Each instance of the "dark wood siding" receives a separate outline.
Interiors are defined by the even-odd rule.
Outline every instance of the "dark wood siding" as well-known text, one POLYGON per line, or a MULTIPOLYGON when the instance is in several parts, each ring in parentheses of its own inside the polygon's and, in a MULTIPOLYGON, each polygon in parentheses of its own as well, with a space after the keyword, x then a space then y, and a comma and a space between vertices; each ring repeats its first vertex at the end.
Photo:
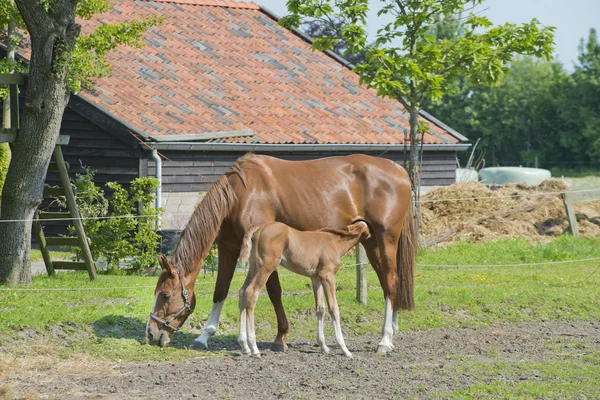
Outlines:
MULTIPOLYGON (((85 173, 84 167, 88 167, 95 172, 94 182, 105 191, 106 196, 110 198, 112 193, 106 186, 107 182, 115 181, 127 187, 129 182, 139 176, 139 159, 141 151, 137 148, 123 142, 68 107, 64 114, 61 127, 61 135, 70 135, 70 141, 68 145, 61 147, 66 162, 70 165, 69 174, 73 180, 77 174, 85 173)), ((66 233, 67 222, 49 221, 43 225, 47 236, 54 236, 66 233)), ((46 184, 53 186, 61 186, 57 171, 48 171, 46 178, 46 184)), ((52 210, 56 208, 46 199, 42 206, 52 210)))
MULTIPOLYGON (((139 150, 119 140, 77 113, 67 108, 64 115, 60 134, 70 136, 70 143, 62 148, 65 160, 70 164, 69 174, 73 177, 78 173, 84 173, 84 166, 96 171, 95 180, 98 185, 104 186, 107 182, 114 181, 124 184, 128 184, 133 179, 139 176, 139 150)), ((57 173, 49 172, 46 179, 47 184, 55 185, 59 183, 57 173)))
MULTIPOLYGON (((163 183, 162 188, 163 192, 192 192, 205 191, 243 154, 238 152, 174 151, 161 151, 169 159, 163 161, 162 176, 163 183)), ((455 182, 456 158, 456 152, 452 151, 424 152, 422 186, 433 186, 448 185, 455 182)), ((270 152, 265 154, 288 160, 301 160, 321 158, 332 156, 353 154, 348 152, 270 152)), ((379 152, 371 152, 366 154, 387 158, 403 166, 406 159, 404 152, 387 152, 383 155, 379 152)), ((148 162, 148 176, 155 176, 155 163, 151 158, 148 162)))

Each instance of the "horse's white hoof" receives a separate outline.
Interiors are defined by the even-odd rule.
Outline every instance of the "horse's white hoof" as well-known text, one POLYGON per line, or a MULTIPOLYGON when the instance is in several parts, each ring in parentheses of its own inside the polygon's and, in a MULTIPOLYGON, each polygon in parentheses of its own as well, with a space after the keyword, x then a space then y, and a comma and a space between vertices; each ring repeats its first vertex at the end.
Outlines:
POLYGON ((205 341, 197 339, 195 340, 194 340, 191 346, 192 349, 203 350, 208 350, 208 347, 207 340, 205 341))
POLYGON ((254 358, 261 358, 261 353, 259 352, 258 353, 254 353, 250 355, 254 358))
POLYGON ((380 354, 385 354, 389 353, 393 350, 393 346, 386 345, 384 344, 380 344, 378 347, 377 353, 380 354))

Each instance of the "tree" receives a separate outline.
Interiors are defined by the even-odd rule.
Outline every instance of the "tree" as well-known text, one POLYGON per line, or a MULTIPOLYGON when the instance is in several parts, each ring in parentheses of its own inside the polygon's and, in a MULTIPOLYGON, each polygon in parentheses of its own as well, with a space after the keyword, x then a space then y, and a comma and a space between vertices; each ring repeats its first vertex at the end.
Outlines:
MULTIPOLYGON (((335 29, 328 24, 324 24, 316 20, 312 20, 303 25, 302 31, 311 38, 331 37, 336 35, 336 31, 342 28, 344 24, 344 22, 340 20, 333 20, 332 23, 335 29)), ((333 51, 338 55, 350 63, 356 65, 365 61, 365 56, 361 53, 347 53, 348 44, 342 40, 340 40, 333 44, 333 51)))
POLYGON ((423 102, 440 98, 443 94, 453 90, 455 82, 464 77, 476 84, 496 84, 508 71, 507 65, 516 54, 528 54, 549 59, 553 49, 553 27, 541 27, 537 19, 522 25, 508 24, 493 26, 488 19, 472 11, 485 0, 382 0, 383 5, 377 15, 392 17, 392 21, 386 24, 378 31, 375 44, 367 45, 366 18, 369 0, 288 0, 287 5, 290 14, 279 20, 282 25, 289 28, 297 27, 308 20, 316 20, 329 25, 336 35, 317 38, 313 43, 313 49, 330 50, 340 39, 348 44, 347 53, 364 53, 366 61, 356 66, 354 70, 360 77, 360 82, 377 90, 378 95, 397 99, 409 113, 410 129, 410 155, 409 172, 417 199, 419 188, 419 167, 418 135, 427 129, 418 119, 423 102), (447 39, 436 40, 434 28, 445 20, 456 18, 457 14, 464 15, 461 34, 447 39), (346 23, 338 29, 332 23, 336 20, 342 20, 346 23))
POLYGON ((561 110, 561 115, 565 122, 565 130, 561 136, 561 144, 577 154, 582 162, 584 157, 587 162, 600 160, 600 44, 595 30, 591 29, 586 43, 582 38, 579 48, 578 62, 567 86, 569 90, 564 92, 564 106, 561 110))
POLYGON ((59 134, 63 114, 69 100, 71 90, 78 90, 82 84, 90 83, 91 77, 107 75, 111 71, 104 56, 121 44, 137 46, 142 46, 142 33, 150 26, 160 23, 161 18, 154 18, 117 24, 102 25, 90 34, 80 36, 80 26, 75 21, 76 16, 88 20, 96 13, 107 11, 110 7, 110 0, 16 0, 16 10, 6 1, 2 2, 0 21, 9 21, 26 26, 32 54, 28 66, 29 76, 26 86, 26 95, 20 130, 12 147, 12 157, 2 194, 2 205, 0 212, 0 284, 27 283, 31 281, 30 260, 31 220, 42 199, 43 183, 53 150, 59 134))
POLYGON ((439 118, 474 141, 481 139, 478 149, 485 152, 488 165, 515 165, 534 166, 536 160, 546 164, 568 157, 568 151, 558 143, 564 125, 559 117, 561 107, 563 103, 561 95, 567 75, 560 64, 524 57, 513 60, 510 65, 510 74, 502 80, 497 87, 473 84, 468 80, 460 80, 454 91, 433 102, 424 103, 427 109, 439 118))

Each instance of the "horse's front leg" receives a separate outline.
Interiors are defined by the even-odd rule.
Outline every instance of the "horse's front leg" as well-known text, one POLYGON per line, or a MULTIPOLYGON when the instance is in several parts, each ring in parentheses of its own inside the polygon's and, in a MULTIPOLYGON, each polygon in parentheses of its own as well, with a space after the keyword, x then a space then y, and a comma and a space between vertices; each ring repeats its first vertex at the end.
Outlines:
POLYGON ((276 313, 278 328, 278 334, 271 346, 271 351, 285 352, 288 347, 285 341, 285 337, 289 331, 289 325, 282 302, 282 293, 277 270, 274 270, 271 274, 266 283, 266 286, 269 297, 274 307, 276 313))
POLYGON ((224 302, 227 296, 236 265, 239 254, 239 249, 234 251, 222 245, 218 245, 218 267, 217 278, 213 295, 213 303, 209 317, 204 327, 203 332, 199 337, 195 339, 192 346, 193 348, 208 349, 208 339, 216 334, 221 312, 224 302))

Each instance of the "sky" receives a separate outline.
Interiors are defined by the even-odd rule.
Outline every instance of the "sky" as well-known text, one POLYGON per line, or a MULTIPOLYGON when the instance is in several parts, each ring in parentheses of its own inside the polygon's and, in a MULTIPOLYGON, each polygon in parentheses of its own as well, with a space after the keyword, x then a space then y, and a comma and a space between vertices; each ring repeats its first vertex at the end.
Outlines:
MULTIPOLYGON (((590 28, 596 28, 600 35, 600 0, 570 0, 566 2, 562 0, 487 0, 483 5, 477 8, 495 24, 501 24, 506 22, 515 23, 529 22, 533 18, 537 18, 542 24, 556 27, 555 35, 556 49, 556 57, 568 70, 572 70, 573 64, 577 59, 579 42, 582 37, 587 39, 590 28)), ((378 0, 370 0, 371 10, 368 21, 369 34, 373 36, 378 28, 382 27, 382 22, 375 13, 382 3, 378 0)), ((254 2, 269 9, 279 16, 284 16, 287 12, 285 0, 254 0, 254 2)))

